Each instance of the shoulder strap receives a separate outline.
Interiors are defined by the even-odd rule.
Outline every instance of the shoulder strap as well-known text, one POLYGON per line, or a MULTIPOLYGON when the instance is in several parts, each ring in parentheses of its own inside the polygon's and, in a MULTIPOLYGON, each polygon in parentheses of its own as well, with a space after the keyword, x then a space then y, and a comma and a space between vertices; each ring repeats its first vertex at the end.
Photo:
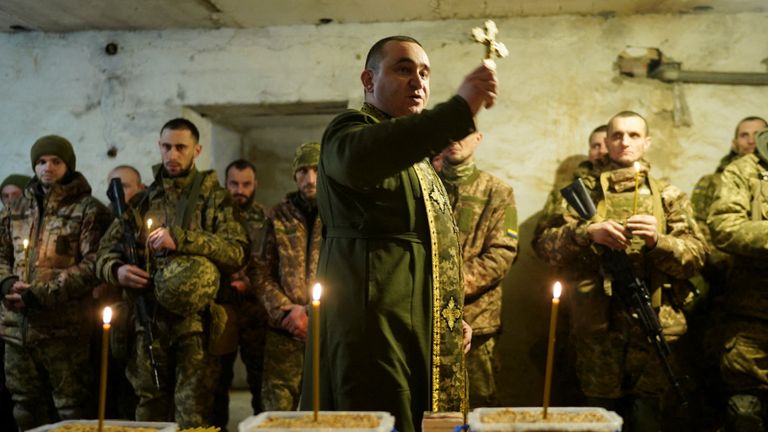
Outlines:
POLYGON ((184 191, 176 210, 174 224, 184 229, 188 229, 191 222, 192 215, 194 211, 197 198, 199 195, 203 179, 203 173, 197 171, 193 180, 190 184, 184 191))

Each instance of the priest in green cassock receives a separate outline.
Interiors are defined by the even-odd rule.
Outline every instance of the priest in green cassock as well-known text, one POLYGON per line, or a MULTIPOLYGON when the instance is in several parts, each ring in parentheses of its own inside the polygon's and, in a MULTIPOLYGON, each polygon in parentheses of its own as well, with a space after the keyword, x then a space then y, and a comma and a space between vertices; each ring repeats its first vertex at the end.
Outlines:
MULTIPOLYGON (((384 410, 394 414, 398 432, 418 431, 424 411, 458 411, 465 400, 465 376, 461 356, 471 331, 462 327, 463 293, 461 254, 451 208, 444 187, 427 159, 475 130, 473 117, 483 106, 490 107, 496 98, 496 72, 482 64, 465 77, 455 96, 431 110, 424 110, 429 98, 430 65, 422 45, 410 37, 396 36, 380 40, 369 51, 361 78, 365 94, 364 107, 341 114, 330 123, 323 136, 319 168, 317 204, 325 228, 317 278, 323 285, 320 332, 321 406, 323 410, 384 410)), ((301 408, 312 409, 311 369, 306 366, 301 408)), ((308 357, 304 365, 313 364, 308 357)))

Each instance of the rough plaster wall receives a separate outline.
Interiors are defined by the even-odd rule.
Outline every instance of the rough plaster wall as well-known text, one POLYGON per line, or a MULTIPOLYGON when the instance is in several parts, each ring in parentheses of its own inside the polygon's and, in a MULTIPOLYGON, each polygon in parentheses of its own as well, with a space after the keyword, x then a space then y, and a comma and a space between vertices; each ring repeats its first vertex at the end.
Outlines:
POLYGON ((295 151, 300 144, 309 141, 320 141, 325 127, 334 116, 324 115, 301 115, 267 118, 263 121, 264 125, 255 125, 243 136, 243 156, 254 163, 257 169, 259 185, 255 194, 255 199, 269 208, 281 201, 287 192, 291 192, 297 189, 291 170, 292 163, 295 151))
MULTIPOLYGON (((654 145, 649 156, 657 176, 666 176, 687 192, 701 174, 712 171, 727 149, 736 121, 749 114, 766 115, 767 87, 683 85, 694 127, 672 126, 673 87, 656 81, 618 78, 611 64, 626 45, 658 47, 689 69, 766 72, 760 61, 768 56, 768 32, 765 13, 736 15, 652 15, 614 18, 556 17, 497 20, 502 39, 511 50, 510 58, 499 62, 500 89, 498 106, 480 116, 486 139, 478 151, 478 164, 516 187, 521 223, 521 256, 505 283, 505 332, 500 343, 506 371, 500 388, 505 404, 537 404, 540 394, 550 272, 529 251, 530 234, 559 164, 586 150, 587 132, 619 110, 630 109, 644 113, 650 121, 654 145)), ((28 148, 38 136, 58 132, 75 142, 80 169, 92 180, 97 195, 103 197, 107 170, 118 163, 135 164, 146 177, 151 163, 159 159, 156 151, 157 129, 166 119, 181 114, 184 104, 285 103, 360 99, 359 71, 368 46, 380 37, 396 33, 413 35, 425 45, 432 60, 432 100, 434 104, 452 95, 462 77, 479 61, 482 49, 468 40, 468 32, 478 21, 448 21, 385 24, 278 27, 249 30, 53 34, 0 34, 0 141, 5 157, 0 160, 0 173, 29 170, 28 148), (112 40, 121 46, 118 56, 105 56, 101 48, 112 40), (106 150, 113 144, 120 150, 117 159, 107 159, 106 150)), ((216 166, 217 142, 212 143, 207 163, 216 166)), ((280 158, 290 157, 287 149, 280 149, 280 158)))

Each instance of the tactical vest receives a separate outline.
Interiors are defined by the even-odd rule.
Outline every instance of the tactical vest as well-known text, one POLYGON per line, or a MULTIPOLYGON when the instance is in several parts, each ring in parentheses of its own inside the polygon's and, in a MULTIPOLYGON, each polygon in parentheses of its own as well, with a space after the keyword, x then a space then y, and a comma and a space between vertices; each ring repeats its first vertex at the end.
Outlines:
MULTIPOLYGON (((623 224, 633 213, 635 194, 634 188, 619 192, 612 188, 610 176, 612 172, 608 171, 600 174, 600 186, 604 197, 597 205, 597 217, 601 220, 611 219, 623 224)), ((631 245, 626 251, 633 263, 635 272, 646 280, 652 299, 653 306, 657 308, 661 305, 662 286, 667 288, 671 286, 666 275, 650 267, 646 262, 642 249, 645 243, 641 238, 636 237, 631 240, 631 245)), ((666 220, 661 198, 661 193, 658 182, 650 176, 646 176, 638 186, 637 207, 637 214, 646 214, 653 215, 657 221, 657 230, 659 234, 666 234, 666 220)), ((604 282, 604 289, 607 295, 612 295, 611 280, 606 278, 604 282)))

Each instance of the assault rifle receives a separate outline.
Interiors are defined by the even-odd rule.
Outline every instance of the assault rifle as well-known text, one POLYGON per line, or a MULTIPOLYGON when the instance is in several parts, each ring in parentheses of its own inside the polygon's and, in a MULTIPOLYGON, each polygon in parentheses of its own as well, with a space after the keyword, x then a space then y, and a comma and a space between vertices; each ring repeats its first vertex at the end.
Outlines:
MULTIPOLYGON (((131 218, 125 216, 126 210, 127 209, 124 196, 124 192, 120 178, 113 178, 110 183, 107 193, 109 199, 113 205, 115 214, 118 220, 121 221, 123 228, 123 248, 127 264, 135 265, 140 267, 135 237, 136 230, 131 218)), ((154 384, 159 391, 160 385, 158 370, 158 365, 154 357, 153 346, 154 339, 152 329, 152 324, 147 309, 146 301, 144 292, 139 292, 134 301, 137 317, 145 332, 145 343, 153 373, 154 384)))
MULTIPOLYGON (((683 406, 687 406, 687 400, 681 386, 672 369, 669 359, 671 352, 670 348, 664 337, 657 313, 653 308, 648 289, 644 280, 636 275, 629 257, 624 251, 606 248, 601 256, 603 270, 612 277, 612 286, 613 292, 638 319, 649 340, 654 346, 663 366, 668 379, 679 397, 683 406)), ((573 209, 584 219, 589 220, 596 214, 596 209, 587 189, 580 178, 559 191, 573 209)))

